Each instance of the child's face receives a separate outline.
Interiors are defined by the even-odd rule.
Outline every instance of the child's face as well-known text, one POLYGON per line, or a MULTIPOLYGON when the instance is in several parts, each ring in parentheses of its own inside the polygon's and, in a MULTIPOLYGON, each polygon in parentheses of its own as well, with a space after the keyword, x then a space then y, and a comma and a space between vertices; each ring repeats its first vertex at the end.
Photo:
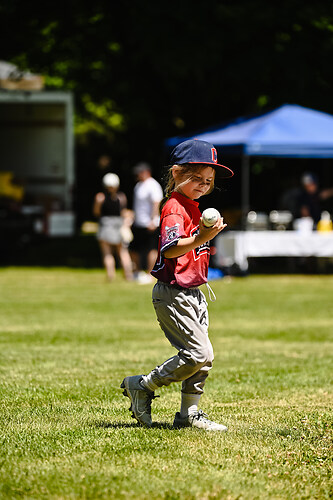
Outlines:
POLYGON ((175 177, 175 189, 182 194, 187 197, 193 200, 197 199, 206 194, 210 190, 215 177, 215 170, 211 167, 204 167, 204 166, 195 172, 188 178, 179 175, 175 177))

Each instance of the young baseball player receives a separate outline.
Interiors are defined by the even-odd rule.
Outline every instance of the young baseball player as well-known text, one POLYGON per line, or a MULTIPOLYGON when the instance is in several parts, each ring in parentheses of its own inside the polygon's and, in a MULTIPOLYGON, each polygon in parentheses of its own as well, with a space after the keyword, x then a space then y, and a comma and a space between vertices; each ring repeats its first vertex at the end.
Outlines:
POLYGON ((188 140, 178 145, 172 152, 165 197, 161 203, 160 232, 157 261, 151 274, 158 280, 153 289, 152 298, 158 321, 168 340, 178 350, 177 354, 155 368, 147 375, 128 376, 122 381, 123 394, 131 399, 131 411, 140 424, 150 427, 152 423, 151 414, 151 402, 155 398, 154 391, 173 382, 182 382, 181 403, 180 412, 176 413, 173 424, 174 428, 191 427, 215 431, 226 431, 227 427, 209 420, 207 415, 197 408, 208 373, 212 366, 214 356, 212 346, 208 336, 208 319, 207 302, 204 294, 198 287, 207 282, 208 265, 210 252, 209 241, 227 226, 221 217, 214 226, 207 228, 203 225, 197 199, 213 191, 215 176, 230 177, 234 174, 230 169, 217 163, 217 152, 212 144, 197 140, 188 140))

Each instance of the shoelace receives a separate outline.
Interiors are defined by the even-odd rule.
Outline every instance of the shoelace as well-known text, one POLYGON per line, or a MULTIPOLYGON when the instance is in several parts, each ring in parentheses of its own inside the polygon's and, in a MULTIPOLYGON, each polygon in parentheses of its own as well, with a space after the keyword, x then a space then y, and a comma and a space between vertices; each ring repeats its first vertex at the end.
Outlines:
POLYGON ((204 419, 209 420, 209 419, 208 415, 201 410, 197 410, 199 411, 193 415, 191 415, 192 418, 192 422, 194 419, 199 420, 204 419))

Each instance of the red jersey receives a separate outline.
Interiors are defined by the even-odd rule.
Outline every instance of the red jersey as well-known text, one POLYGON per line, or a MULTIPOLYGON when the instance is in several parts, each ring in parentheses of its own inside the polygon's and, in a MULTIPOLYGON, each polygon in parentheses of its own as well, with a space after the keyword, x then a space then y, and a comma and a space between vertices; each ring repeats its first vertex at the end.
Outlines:
POLYGON ((207 282, 208 267, 210 254, 210 248, 209 241, 177 258, 165 258, 164 253, 167 249, 177 244, 180 238, 185 238, 193 236, 199 233, 199 224, 201 213, 198 207, 199 203, 186 197, 179 193, 173 192, 170 198, 163 207, 160 219, 160 230, 158 250, 158 256, 154 268, 151 273, 154 277, 163 282, 180 286, 184 288, 195 287, 207 282))

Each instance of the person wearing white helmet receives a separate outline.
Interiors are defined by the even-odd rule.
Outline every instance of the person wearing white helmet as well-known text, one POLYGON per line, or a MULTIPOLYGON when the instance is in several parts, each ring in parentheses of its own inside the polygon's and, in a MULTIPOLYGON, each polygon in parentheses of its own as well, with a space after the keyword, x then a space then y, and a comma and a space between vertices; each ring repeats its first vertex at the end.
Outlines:
POLYGON ((107 277, 111 281, 114 279, 116 267, 115 255, 117 256, 124 272, 125 279, 129 280, 133 280, 132 263, 127 246, 131 237, 130 229, 131 221, 127 207, 127 200, 126 196, 123 192, 119 192, 120 181, 118 176, 113 173, 107 173, 102 179, 104 190, 97 193, 94 200, 93 211, 94 216, 99 219, 99 226, 97 236, 107 277))

